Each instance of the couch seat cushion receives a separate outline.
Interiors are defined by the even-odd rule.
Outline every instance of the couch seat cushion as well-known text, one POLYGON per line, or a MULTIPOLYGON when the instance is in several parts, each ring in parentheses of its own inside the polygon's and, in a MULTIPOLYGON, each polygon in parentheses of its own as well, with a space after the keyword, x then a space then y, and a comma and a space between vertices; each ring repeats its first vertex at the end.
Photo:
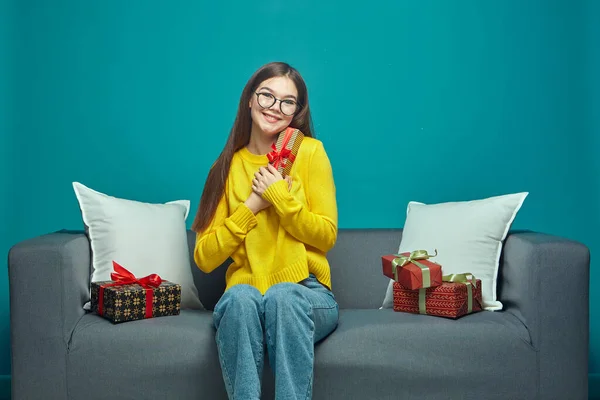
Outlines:
POLYGON ((377 310, 341 310, 338 328, 332 335, 316 347, 315 390, 324 398, 389 399, 535 399, 536 381, 536 352, 531 346, 527 329, 516 317, 508 312, 482 312, 466 316, 458 320, 396 312, 390 309, 377 310))
POLYGON ((128 322, 114 325, 109 321, 94 314, 85 315, 74 330, 69 347, 68 364, 68 383, 70 397, 76 399, 132 399, 137 398, 156 399, 160 398, 193 399, 227 399, 219 365, 212 322, 212 311, 182 310, 180 316, 171 316, 128 322), (118 394, 114 388, 119 388, 118 394))
MULTIPOLYGON (((389 309, 353 310, 342 309, 338 328, 315 348, 315 364, 314 399, 446 399, 450 398, 473 399, 535 399, 536 381, 536 354, 530 343, 528 329, 510 312, 482 312, 454 320, 395 312, 389 309)), ((115 324, 93 314, 85 315, 74 330, 69 346, 68 367, 68 390, 72 398, 98 399, 157 398, 200 399, 226 399, 217 353, 211 311, 183 310, 181 315, 115 324)), ((263 399, 272 399, 273 381, 266 356, 263 399)))

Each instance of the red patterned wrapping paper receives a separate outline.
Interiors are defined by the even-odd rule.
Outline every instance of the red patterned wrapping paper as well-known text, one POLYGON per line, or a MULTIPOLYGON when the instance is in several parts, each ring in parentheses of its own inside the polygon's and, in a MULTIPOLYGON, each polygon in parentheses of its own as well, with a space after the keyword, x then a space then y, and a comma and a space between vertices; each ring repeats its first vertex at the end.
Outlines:
POLYGON ((448 282, 444 281, 440 286, 424 289, 412 290, 406 288, 397 282, 393 282, 393 307, 394 311, 428 315, 456 319, 468 314, 477 312, 482 310, 482 301, 481 282, 478 278, 475 285, 458 282, 448 282), (471 301, 472 307, 472 311, 468 309, 469 302, 468 289, 467 285, 471 285, 472 297, 471 301))

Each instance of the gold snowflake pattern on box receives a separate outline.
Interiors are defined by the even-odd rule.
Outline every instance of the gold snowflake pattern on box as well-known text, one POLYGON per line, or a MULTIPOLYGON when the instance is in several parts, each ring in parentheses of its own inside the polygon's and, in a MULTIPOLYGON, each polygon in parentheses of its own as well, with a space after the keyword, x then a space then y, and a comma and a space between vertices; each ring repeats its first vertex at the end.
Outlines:
MULTIPOLYGON (((134 285, 113 286, 105 287, 103 292, 104 294, 103 307, 104 313, 103 317, 115 323, 138 320, 146 318, 146 290, 139 285, 133 284, 134 285)), ((165 281, 157 288, 152 288, 153 297, 152 302, 152 318, 179 315, 181 304, 181 286, 172 282, 165 281)), ((102 281, 100 282, 92 282, 91 289, 91 306, 92 312, 98 313, 98 303, 100 290, 100 286, 113 283, 112 281, 102 281)))

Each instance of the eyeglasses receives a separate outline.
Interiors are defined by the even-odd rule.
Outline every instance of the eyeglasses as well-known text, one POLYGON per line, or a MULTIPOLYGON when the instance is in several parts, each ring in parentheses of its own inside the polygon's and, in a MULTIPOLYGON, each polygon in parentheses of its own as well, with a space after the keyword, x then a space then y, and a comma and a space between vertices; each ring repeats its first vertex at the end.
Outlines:
POLYGON ((300 105, 293 100, 285 99, 284 100, 278 99, 270 93, 262 92, 255 92, 257 97, 258 103, 262 108, 271 108, 278 100, 280 103, 280 109, 283 114, 289 116, 293 115, 300 109, 300 105))

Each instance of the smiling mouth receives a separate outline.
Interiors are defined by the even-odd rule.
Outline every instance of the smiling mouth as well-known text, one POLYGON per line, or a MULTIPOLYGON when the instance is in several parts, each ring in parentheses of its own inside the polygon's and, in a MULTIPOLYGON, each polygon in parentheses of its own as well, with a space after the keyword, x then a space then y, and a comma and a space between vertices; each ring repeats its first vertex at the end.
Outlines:
POLYGON ((280 120, 281 118, 276 117, 272 115, 265 113, 263 113, 264 116, 267 121, 267 122, 274 123, 280 120))

